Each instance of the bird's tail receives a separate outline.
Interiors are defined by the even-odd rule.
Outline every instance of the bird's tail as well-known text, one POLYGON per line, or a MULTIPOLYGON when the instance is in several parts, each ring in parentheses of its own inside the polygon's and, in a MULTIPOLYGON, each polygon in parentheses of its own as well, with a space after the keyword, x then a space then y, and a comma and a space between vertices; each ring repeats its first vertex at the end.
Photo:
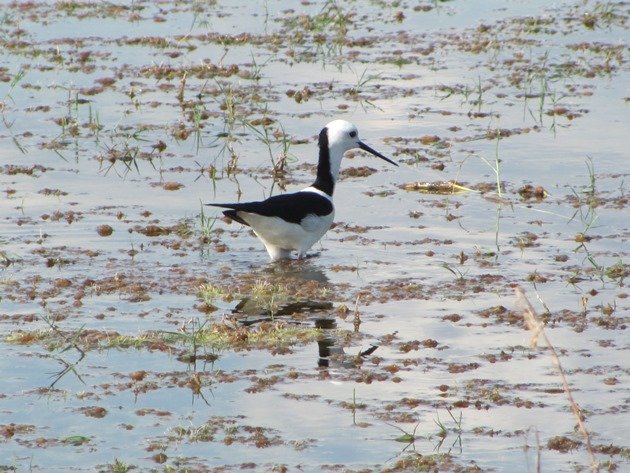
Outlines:
POLYGON ((237 204, 230 204, 214 203, 210 203, 205 205, 224 208, 230 209, 223 211, 224 216, 229 218, 244 225, 249 226, 249 225, 245 220, 238 216, 237 210, 233 208, 239 205, 237 204))

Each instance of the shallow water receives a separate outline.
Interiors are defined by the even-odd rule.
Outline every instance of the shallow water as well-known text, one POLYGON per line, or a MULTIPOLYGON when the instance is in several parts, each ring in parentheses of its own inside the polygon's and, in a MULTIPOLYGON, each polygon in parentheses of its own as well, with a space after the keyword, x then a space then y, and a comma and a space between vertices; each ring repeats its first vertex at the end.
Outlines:
POLYGON ((628 2, 442 2, 413 5, 370 2, 303 4, 281 1, 220 4, 137 1, 133 3, 28 2, 7 4, 0 24, 2 125, 0 129, 0 353, 1 471, 231 471, 235 470, 278 471, 535 471, 538 454, 543 472, 596 470, 547 347, 532 348, 513 289, 523 286, 557 352, 590 436, 594 458, 601 471, 628 468, 627 422, 628 222, 628 12, 628 2), (400 163, 399 169, 361 154, 346 158, 341 169, 374 168, 361 178, 343 174, 335 191, 336 223, 306 261, 271 266, 263 246, 246 230, 222 220, 200 203, 254 199, 307 186, 314 177, 317 131, 332 118, 345 118, 358 125, 363 140, 400 163), (405 183, 457 180, 473 190, 452 196, 403 190, 405 183), (302 311, 243 329, 242 323, 294 303, 333 303, 316 313, 302 311), (203 323, 203 329, 240 333, 251 340, 199 346, 190 344, 203 323), (276 301, 236 310, 241 297, 253 298, 261 281, 279 290, 276 301), (236 295, 215 299, 216 312, 205 312, 198 292, 204 283, 236 295), (337 327, 308 336, 318 317, 333 319, 337 327), (544 199, 518 194, 525 183, 545 188, 544 199), (270 152, 276 162, 286 153, 285 173, 274 182, 270 152), (286 343, 272 337, 288 327, 305 331, 286 343), (334 341, 332 356, 323 360, 316 339, 334 341), (415 429, 414 443, 395 441, 415 429), (189 353, 214 355, 191 363, 189 353), (99 235, 101 225, 111 225, 111 236, 99 235), (497 195, 496 157, 503 192, 497 195), (377 344, 373 354, 358 354, 377 344))

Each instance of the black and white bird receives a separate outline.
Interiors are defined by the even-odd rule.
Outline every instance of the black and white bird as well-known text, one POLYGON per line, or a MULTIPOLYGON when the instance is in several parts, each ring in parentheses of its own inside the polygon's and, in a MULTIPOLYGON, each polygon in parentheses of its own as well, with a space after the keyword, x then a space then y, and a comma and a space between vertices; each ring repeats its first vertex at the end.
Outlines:
POLYGON ((304 257, 306 253, 330 228, 334 219, 333 191, 339 173, 341 162, 345 152, 352 149, 359 148, 397 166, 395 162, 368 146, 359 139, 358 130, 353 124, 343 120, 334 120, 326 125, 319 134, 319 157, 316 180, 312 185, 298 192, 273 196, 261 201, 238 203, 212 203, 207 205, 230 209, 223 211, 224 215, 246 226, 250 226, 259 239, 263 242, 272 261, 289 258, 292 251, 297 251, 298 260, 304 257))

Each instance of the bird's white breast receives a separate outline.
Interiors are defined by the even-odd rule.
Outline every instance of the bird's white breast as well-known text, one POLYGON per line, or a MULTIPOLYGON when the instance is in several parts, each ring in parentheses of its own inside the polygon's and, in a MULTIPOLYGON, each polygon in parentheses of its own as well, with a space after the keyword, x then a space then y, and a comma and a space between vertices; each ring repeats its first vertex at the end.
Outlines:
POLYGON ((239 212, 239 216, 248 222, 258 237, 262 239, 266 245, 271 245, 277 248, 288 250, 296 250, 303 252, 307 250, 323 236, 328 230, 332 224, 334 217, 334 210, 330 214, 322 216, 310 214, 303 218, 300 224, 288 222, 278 217, 268 217, 246 212, 239 212))

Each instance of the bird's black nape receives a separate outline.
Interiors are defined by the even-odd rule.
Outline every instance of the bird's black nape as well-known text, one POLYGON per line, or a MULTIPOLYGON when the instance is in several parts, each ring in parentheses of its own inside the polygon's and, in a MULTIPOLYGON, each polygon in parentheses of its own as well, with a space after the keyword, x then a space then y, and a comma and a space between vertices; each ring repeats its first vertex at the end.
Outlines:
POLYGON ((321 149, 322 147, 327 148, 329 143, 328 140, 328 129, 329 128, 325 127, 320 131, 318 138, 318 145, 321 149))
POLYGON ((334 183, 331 172, 330 161, 330 157, 328 135, 328 130, 325 126, 320 132, 318 141, 319 151, 319 159, 317 171, 317 176, 313 186, 314 187, 324 192, 328 195, 332 197, 334 189, 334 183))

